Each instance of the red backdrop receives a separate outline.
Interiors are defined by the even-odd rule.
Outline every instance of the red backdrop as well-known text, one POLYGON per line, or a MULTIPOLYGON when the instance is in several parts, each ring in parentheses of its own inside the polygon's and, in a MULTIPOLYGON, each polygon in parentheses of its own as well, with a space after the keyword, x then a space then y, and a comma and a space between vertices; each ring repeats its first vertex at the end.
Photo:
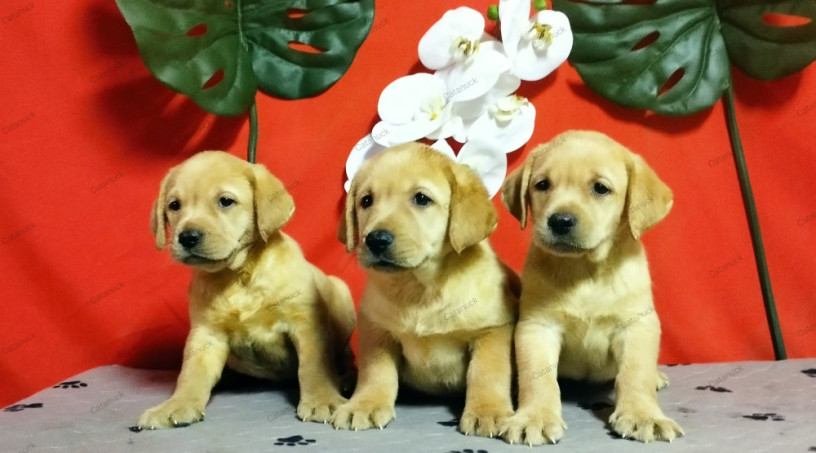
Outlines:
MULTIPOLYGON (((216 118, 157 82, 142 64, 131 33, 112 1, 84 0, 65 2, 9 0, 0 5, 0 151, 2 219, 0 225, 0 274, 3 306, 0 315, 0 363, 4 384, 0 390, 0 404, 5 405, 90 367, 115 363, 140 367, 178 367, 188 323, 185 293, 190 271, 154 249, 147 218, 162 175, 172 166, 201 149, 225 149, 244 156, 248 125, 244 118, 216 118)), ((511 169, 518 165, 533 146, 568 128, 602 130, 644 156, 675 192, 675 206, 667 219, 646 235, 657 308, 664 327, 661 363, 772 359, 773 355, 743 208, 721 106, 687 118, 668 118, 617 107, 587 89, 568 64, 541 82, 525 84, 522 93, 532 98, 539 116, 532 142, 510 156, 511 169)), ((347 281, 356 297, 361 294, 365 276, 335 237, 347 154, 374 123, 379 92, 392 80, 419 70, 416 48, 419 38, 448 7, 464 4, 485 12, 488 0, 463 0, 457 2, 378 2, 374 28, 344 79, 324 94, 309 100, 283 101, 258 95, 261 130, 258 158, 290 188, 298 209, 285 230, 300 242, 309 260, 347 281)), ((789 357, 816 357, 816 310, 813 303, 816 292, 816 182, 815 174, 816 66, 772 83, 750 80, 734 70, 738 117, 756 197, 783 331, 789 357)), ((519 271, 530 237, 495 199, 501 221, 492 241, 499 254, 519 271)))

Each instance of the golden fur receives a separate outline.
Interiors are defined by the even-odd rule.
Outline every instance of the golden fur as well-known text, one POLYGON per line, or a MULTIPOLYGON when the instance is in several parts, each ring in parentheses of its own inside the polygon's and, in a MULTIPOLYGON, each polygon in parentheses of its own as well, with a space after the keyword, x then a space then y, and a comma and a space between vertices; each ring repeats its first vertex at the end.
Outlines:
POLYGON ((465 391, 465 407, 459 426, 462 433, 495 436, 502 422, 512 414, 511 387, 511 344, 517 309, 518 277, 498 260, 486 238, 496 227, 497 215, 481 182, 470 169, 423 145, 411 143, 385 150, 364 164, 352 181, 338 235, 350 252, 356 250, 360 265, 368 271, 368 279, 359 307, 359 376, 356 391, 348 403, 337 410, 333 419, 334 427, 357 430, 386 426, 395 416, 394 406, 400 381, 419 390, 435 394, 465 391))
POLYGON ((184 359, 176 388, 170 399, 142 414, 137 427, 148 429, 187 425, 201 420, 213 386, 219 379, 225 365, 252 376, 274 379, 298 379, 301 393, 297 414, 303 420, 327 421, 335 408, 346 401, 338 391, 338 378, 334 365, 335 357, 347 353, 348 342, 355 323, 354 307, 348 288, 341 280, 324 274, 305 260, 297 243, 279 230, 293 215, 294 203, 282 184, 261 165, 253 165, 223 152, 213 151, 199 153, 168 172, 163 181, 151 215, 151 228, 159 250, 166 244, 166 224, 170 230, 172 257, 194 269, 189 291, 191 329, 184 350, 184 359))
POLYGON ((621 436, 646 442, 654 440, 672 440, 684 433, 675 422, 664 415, 658 404, 656 390, 668 384, 668 378, 657 369, 660 325, 653 305, 647 259, 639 239, 642 234, 666 216, 672 206, 672 192, 641 158, 601 133, 585 131, 569 131, 536 148, 524 163, 507 178, 502 189, 502 200, 524 229, 529 214, 534 221, 533 237, 523 270, 519 321, 514 335, 519 387, 519 406, 517 412, 502 428, 504 439, 511 443, 539 444, 556 442, 563 436, 566 426, 561 416, 560 394, 556 377, 615 382, 616 404, 609 421, 612 429, 621 436))

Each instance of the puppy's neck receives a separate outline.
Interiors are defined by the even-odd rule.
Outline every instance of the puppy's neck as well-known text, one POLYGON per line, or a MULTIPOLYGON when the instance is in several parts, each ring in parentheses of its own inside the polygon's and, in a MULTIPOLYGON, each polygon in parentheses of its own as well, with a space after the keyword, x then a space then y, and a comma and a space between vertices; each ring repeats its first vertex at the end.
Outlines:
POLYGON ((473 264, 477 263, 491 250, 486 239, 480 243, 467 248, 460 253, 456 253, 451 247, 446 247, 438 258, 429 259, 411 272, 414 279, 420 284, 429 289, 441 287, 445 282, 453 273, 464 271, 473 264))
POLYGON ((639 241, 632 238, 627 231, 622 230, 617 232, 616 236, 608 239, 594 249, 582 255, 558 255, 537 245, 531 247, 527 259, 539 262, 547 268, 556 272, 583 278, 598 278, 605 272, 615 269, 625 261, 633 259, 638 259, 645 256, 642 245, 639 241))

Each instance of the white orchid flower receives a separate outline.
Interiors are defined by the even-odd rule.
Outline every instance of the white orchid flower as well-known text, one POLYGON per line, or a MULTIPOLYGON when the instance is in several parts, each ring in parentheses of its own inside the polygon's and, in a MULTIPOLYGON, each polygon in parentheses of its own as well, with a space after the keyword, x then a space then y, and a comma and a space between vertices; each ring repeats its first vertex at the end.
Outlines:
MULTIPOLYGON (((451 118, 452 103, 445 98, 446 86, 444 80, 432 74, 419 73, 397 79, 386 87, 381 94, 378 104, 378 111, 382 122, 376 125, 373 132, 376 142, 384 146, 391 146, 417 140, 427 136, 442 128, 451 118)), ((441 139, 451 135, 442 134, 441 139)), ((451 129, 449 134, 455 133, 451 129)))
POLYGON ((534 133, 536 112, 535 107, 525 98, 514 94, 496 100, 486 113, 476 119, 470 127, 468 134, 468 142, 477 141, 489 144, 492 148, 497 149, 504 153, 509 153, 515 151, 529 141, 534 133))
POLYGON ((514 93, 519 87, 521 82, 517 77, 507 72, 502 75, 492 89, 479 98, 468 101, 455 103, 453 107, 453 115, 461 119, 463 123, 461 128, 452 137, 460 143, 465 143, 469 138, 469 132, 477 120, 489 112, 489 109, 493 107, 498 100, 506 97, 514 93))
POLYGON ((446 140, 439 140, 431 145, 433 149, 445 155, 456 162, 466 165, 472 169, 478 176, 487 190, 491 199, 501 189, 507 169, 507 160, 504 152, 489 143, 480 141, 470 141, 464 145, 456 155, 446 140))
POLYGON ((350 189, 351 181, 366 160, 368 160, 387 148, 376 141, 377 137, 376 133, 372 132, 358 142, 354 147, 348 157, 345 168, 348 179, 344 184, 344 188, 347 193, 350 189))
POLYGON ((506 55, 512 63, 511 72, 523 80, 532 81, 539 80, 551 73, 567 59, 573 44, 573 37, 567 16, 561 12, 549 10, 543 10, 530 17, 530 0, 499 0, 500 29, 506 55))
POLYGON ((461 7, 446 12, 441 19, 432 26, 419 41, 418 50, 420 60, 425 67, 434 70, 441 69, 457 62, 463 63, 468 61, 478 54, 481 39, 484 32, 485 22, 483 17, 479 12, 467 7, 461 7))
POLYGON ((445 80, 447 87, 446 100, 457 102, 473 100, 485 94, 495 85, 501 74, 510 69, 510 62, 504 54, 502 45, 484 33, 485 20, 480 13, 470 8, 461 7, 445 13, 442 18, 431 27, 420 40, 418 50, 420 61, 428 68, 436 71, 436 75, 445 80))
POLYGON ((490 199, 501 189, 507 170, 507 159, 505 153, 492 143, 479 140, 469 140, 460 150, 456 158, 457 162, 467 165, 478 175, 489 194, 490 199))

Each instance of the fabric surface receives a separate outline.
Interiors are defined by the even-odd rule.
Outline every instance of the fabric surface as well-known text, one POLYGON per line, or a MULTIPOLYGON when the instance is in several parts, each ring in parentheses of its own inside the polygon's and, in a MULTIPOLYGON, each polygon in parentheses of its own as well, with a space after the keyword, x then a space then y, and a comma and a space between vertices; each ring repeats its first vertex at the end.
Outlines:
MULTIPOLYGON (((190 271, 156 249, 147 224, 150 208, 166 171, 199 150, 220 148, 245 157, 248 126, 246 117, 214 117, 158 82, 144 66, 129 28, 112 0, 44 2, 37 0, 3 0, 0 4, 0 182, 0 370, 0 406, 23 399, 61 377, 106 364, 169 369, 180 366, 184 339, 189 329, 186 292, 190 271)), ((664 117, 613 105, 587 88, 568 63, 540 82, 525 84, 520 92, 536 106, 536 129, 528 145, 509 155, 510 171, 522 163, 534 146, 569 128, 601 130, 643 156, 674 191, 676 203, 668 217, 644 236, 653 279, 656 308, 663 325, 661 364, 767 360, 773 357, 748 230, 721 105, 685 118, 664 117)), ((283 230, 300 243, 307 258, 327 272, 344 278, 359 301, 366 275, 335 237, 344 195, 344 165, 349 152, 377 121, 377 99, 385 86, 399 77, 425 71, 417 57, 418 39, 449 9, 463 5, 484 13, 494 0, 423 2, 377 0, 373 28, 346 75, 330 90, 312 99, 288 101, 257 95, 260 124, 258 159, 282 180, 297 204, 294 218, 283 230)), ((737 114, 760 217, 782 329, 790 358, 816 357, 816 254, 812 253, 816 238, 816 65, 777 81, 753 81, 734 69, 737 114)), ((516 270, 521 270, 531 231, 523 230, 495 197, 500 226, 490 239, 500 257, 516 270)))
MULTIPOLYGON (((33 453, 43 451, 93 452, 162 451, 187 452, 286 451, 491 453, 529 450, 494 439, 465 436, 457 431, 457 418, 464 403, 459 399, 435 400, 414 394, 401 394, 396 409, 397 418, 383 430, 336 431, 329 425, 301 422, 295 417, 296 388, 284 389, 261 383, 219 385, 208 404, 206 420, 184 428, 136 432, 129 431, 142 411, 166 399, 174 389, 176 372, 104 366, 76 375, 0 411, 0 451, 33 453)), ((683 427, 687 435, 670 444, 658 442, 647 445, 618 438, 605 427, 614 399, 611 386, 592 386, 580 383, 562 384, 563 416, 569 430, 557 446, 541 447, 555 451, 607 452, 612 451, 676 452, 680 451, 801 452, 816 451, 816 436, 813 430, 816 420, 816 359, 773 362, 745 362, 661 367, 671 380, 671 385, 658 393, 662 409, 683 427)))

